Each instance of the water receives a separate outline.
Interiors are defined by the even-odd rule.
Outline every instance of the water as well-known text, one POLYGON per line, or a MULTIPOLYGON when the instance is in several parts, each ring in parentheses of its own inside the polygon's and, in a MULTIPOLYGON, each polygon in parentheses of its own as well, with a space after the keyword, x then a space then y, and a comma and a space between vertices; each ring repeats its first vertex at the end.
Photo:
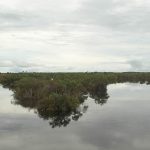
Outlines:
POLYGON ((149 150, 150 148, 150 92, 150 86, 137 84, 123 83, 125 84, 119 84, 109 85, 108 90, 109 98, 106 103, 102 105, 96 104, 94 100, 90 98, 85 101, 84 105, 88 107, 87 111, 80 117, 78 121, 71 121, 67 127, 53 128, 49 125, 49 121, 44 120, 37 115, 35 111, 27 108, 23 108, 22 106, 13 104, 13 99, 12 92, 7 89, 0 87, 0 150, 50 150, 48 149, 56 150, 75 150, 79 149, 84 150, 149 150))

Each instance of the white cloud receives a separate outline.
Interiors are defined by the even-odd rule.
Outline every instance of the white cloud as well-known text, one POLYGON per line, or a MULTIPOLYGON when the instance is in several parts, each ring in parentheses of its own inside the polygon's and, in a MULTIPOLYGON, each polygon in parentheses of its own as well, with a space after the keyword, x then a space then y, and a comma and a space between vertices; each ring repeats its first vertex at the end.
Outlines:
POLYGON ((65 0, 59 1, 47 0, 43 1, 39 0, 0 0, 0 71, 20 71, 24 70, 31 71, 98 71, 149 71, 150 61, 149 63, 150 51, 149 52, 150 44, 150 32, 149 28, 150 24, 149 17, 150 3, 148 0, 142 1, 144 0, 100 0, 65 0))

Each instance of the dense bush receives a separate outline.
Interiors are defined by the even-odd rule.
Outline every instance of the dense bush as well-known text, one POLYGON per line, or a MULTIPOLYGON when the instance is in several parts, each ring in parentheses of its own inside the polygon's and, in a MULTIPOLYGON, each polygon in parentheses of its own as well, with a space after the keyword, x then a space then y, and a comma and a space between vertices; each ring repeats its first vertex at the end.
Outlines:
POLYGON ((71 115, 73 120, 77 120, 83 114, 79 111, 77 111, 78 107, 87 99, 87 95, 94 99, 97 104, 102 104, 106 103, 109 96, 107 93, 107 86, 108 84, 128 82, 144 84, 142 83, 150 84, 150 73, 139 73, 133 72, 127 73, 129 72, 123 73, 94 73, 5 73, 7 74, 0 73, 0 82, 3 86, 13 90, 15 99, 13 104, 18 104, 31 109, 35 109, 39 116, 45 119, 51 119, 50 124, 52 127, 64 125, 65 127, 71 120, 71 115))

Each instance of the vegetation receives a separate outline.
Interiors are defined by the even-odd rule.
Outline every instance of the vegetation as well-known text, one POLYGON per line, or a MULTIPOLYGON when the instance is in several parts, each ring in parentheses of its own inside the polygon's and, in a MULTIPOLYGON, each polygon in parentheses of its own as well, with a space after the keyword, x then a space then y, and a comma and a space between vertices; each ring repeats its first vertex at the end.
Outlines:
POLYGON ((137 83, 141 83, 150 84, 150 73, 137 73, 133 72, 127 73, 93 73, 5 73, 0 73, 0 84, 7 88, 11 89, 14 93, 14 104, 22 105, 22 106, 27 108, 34 109, 41 118, 50 120, 51 127, 64 126, 68 125, 71 120, 78 120, 87 109, 88 107, 84 105, 84 101, 86 100, 88 96, 94 99, 97 104, 102 104, 106 103, 109 96, 107 93, 107 86, 108 84, 128 82, 137 83))

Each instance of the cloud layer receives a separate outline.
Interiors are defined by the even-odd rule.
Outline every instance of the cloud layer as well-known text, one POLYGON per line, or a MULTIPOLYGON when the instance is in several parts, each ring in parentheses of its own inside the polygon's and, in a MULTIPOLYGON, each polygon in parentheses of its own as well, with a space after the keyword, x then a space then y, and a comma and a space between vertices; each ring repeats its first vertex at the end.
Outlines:
POLYGON ((150 23, 149 19, 150 13, 150 2, 147 0, 100 0, 60 0, 47 0, 43 1, 39 0, 0 0, 0 72, 15 71, 57 71, 55 72, 64 71, 140 71, 150 71, 150 49, 150 28, 149 30, 150 23))

